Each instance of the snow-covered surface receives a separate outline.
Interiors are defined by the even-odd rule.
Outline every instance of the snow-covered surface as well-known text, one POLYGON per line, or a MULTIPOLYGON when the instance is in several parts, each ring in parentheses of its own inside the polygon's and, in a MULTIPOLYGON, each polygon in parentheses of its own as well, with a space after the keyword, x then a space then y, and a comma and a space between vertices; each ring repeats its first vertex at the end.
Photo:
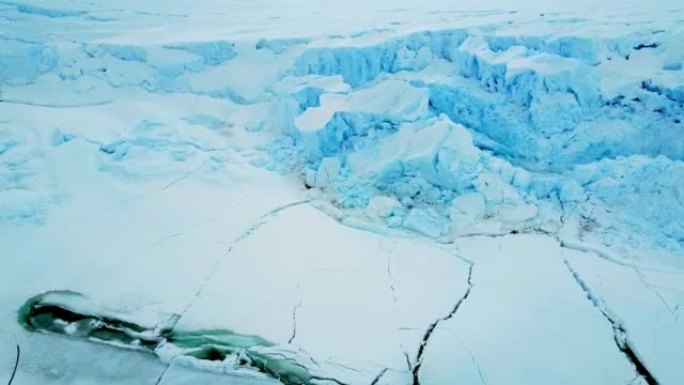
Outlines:
POLYGON ((423 383, 477 383, 594 384, 628 383, 634 379, 634 370, 615 347, 611 327, 586 298, 566 269, 559 244, 550 237, 535 235, 501 237, 495 240, 485 237, 472 238, 465 241, 459 250, 465 257, 471 258, 476 267, 472 280, 474 287, 471 295, 459 311, 458 316, 444 323, 434 335, 434 343, 429 345, 423 365, 423 383), (461 361, 464 365, 453 365, 461 361))
POLYGON ((684 305, 684 7, 676 1, 622 2, 442 1, 180 1, 35 1, 0 1, 0 248, 4 263, 0 273, 0 378, 13 372, 17 344, 22 349, 13 385, 30 384, 405 384, 683 384, 684 305), (96 338, 91 341, 23 327, 19 309, 42 292, 45 302, 79 315, 129 323, 160 338, 152 351, 96 338), (193 357, 195 349, 230 349, 226 357, 193 357), (183 347, 176 339, 191 335, 205 342, 199 347, 183 347), (173 319, 173 334, 157 334, 160 325, 173 319))

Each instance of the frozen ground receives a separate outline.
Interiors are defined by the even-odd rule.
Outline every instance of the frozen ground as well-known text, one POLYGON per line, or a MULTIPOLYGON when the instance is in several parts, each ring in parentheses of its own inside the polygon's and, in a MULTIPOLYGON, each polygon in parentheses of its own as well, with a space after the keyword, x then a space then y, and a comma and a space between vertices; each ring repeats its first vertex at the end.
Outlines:
POLYGON ((403 385, 684 384, 684 70, 684 7, 676 1, 570 2, 495 1, 456 3, 444 1, 253 1, 44 1, 0 1, 0 253, 0 382, 12 375, 19 346, 19 363, 12 384, 287 384, 403 385))

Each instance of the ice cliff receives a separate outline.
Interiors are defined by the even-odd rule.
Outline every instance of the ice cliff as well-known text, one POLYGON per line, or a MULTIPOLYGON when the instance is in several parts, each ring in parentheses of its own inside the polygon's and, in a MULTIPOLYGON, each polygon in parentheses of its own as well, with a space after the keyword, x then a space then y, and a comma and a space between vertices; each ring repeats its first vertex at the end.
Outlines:
POLYGON ((652 249, 680 256, 684 245, 684 222, 678 220, 684 213, 684 143, 682 136, 684 77, 681 68, 681 44, 660 31, 605 38, 578 36, 515 36, 482 30, 453 30, 421 32, 361 47, 348 46, 311 48, 298 56, 288 78, 310 79, 291 94, 284 137, 270 149, 278 163, 294 161, 306 183, 329 192, 343 209, 364 209, 364 215, 375 215, 393 227, 405 227, 436 238, 465 233, 514 231, 558 225, 570 216, 580 219, 588 235, 607 245, 652 249), (339 79, 334 85, 320 85, 322 79, 339 79))
MULTIPOLYGON (((0 76, 5 86, 59 87, 60 81, 70 85, 69 100, 102 103, 78 90, 141 88, 151 93, 204 95, 227 100, 246 111, 261 113, 259 120, 238 113, 231 124, 243 125, 247 130, 268 132, 274 139, 270 145, 260 147, 270 153, 254 163, 285 172, 294 172, 308 186, 322 189, 338 207, 396 228, 406 228, 440 240, 466 233, 494 233, 558 227, 571 216, 583 225, 582 235, 605 245, 653 250, 680 257, 684 251, 684 181, 682 128, 684 117, 684 77, 680 25, 671 30, 626 27, 618 32, 573 18, 548 19, 545 34, 493 24, 461 29, 442 29, 399 34, 373 31, 347 36, 330 35, 324 38, 263 38, 252 41, 187 41, 140 45, 109 42, 53 43, 50 39, 4 36, 0 56, 4 64, 0 76), (576 24, 589 25, 574 31, 576 24)), ((208 127, 220 127, 222 120, 205 114, 193 114, 184 118, 187 123, 208 127)), ((122 157, 135 140, 102 144, 102 150, 122 157)), ((5 170, 3 180, 6 185, 19 183, 22 174, 5 170)), ((11 154, 17 138, 2 139, 0 154, 11 154)), ((21 102, 22 96, 9 90, 2 96, 5 103, 21 102)), ((75 15, 39 12, 52 18, 75 15)), ((24 161, 3 161, 15 169, 24 161)), ((18 7, 17 14, 39 11, 18 7)))

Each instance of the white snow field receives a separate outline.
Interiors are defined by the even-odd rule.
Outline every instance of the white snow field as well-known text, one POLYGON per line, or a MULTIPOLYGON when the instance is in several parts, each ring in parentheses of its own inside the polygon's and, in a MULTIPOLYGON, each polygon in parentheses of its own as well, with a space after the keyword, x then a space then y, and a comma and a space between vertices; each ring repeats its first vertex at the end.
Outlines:
POLYGON ((0 384, 283 385, 684 385, 684 4, 680 1, 427 1, 105 0, 1 0, 0 11, 0 384))

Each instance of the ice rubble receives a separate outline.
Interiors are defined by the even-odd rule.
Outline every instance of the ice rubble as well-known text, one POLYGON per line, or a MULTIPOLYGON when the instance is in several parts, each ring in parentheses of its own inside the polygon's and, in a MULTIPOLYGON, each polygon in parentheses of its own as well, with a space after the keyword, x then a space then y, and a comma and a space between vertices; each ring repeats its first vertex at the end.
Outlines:
MULTIPOLYGON (((684 223, 678 219, 684 214, 684 142, 682 138, 684 75, 671 64, 680 43, 658 31, 616 37, 592 38, 585 36, 509 36, 483 30, 453 30, 421 32, 366 46, 321 47, 305 50, 296 60, 291 77, 321 76, 340 79, 352 89, 348 92, 303 85, 290 103, 290 123, 284 122, 287 138, 278 140, 271 150, 277 162, 293 159, 308 185, 325 188, 344 209, 373 208, 381 199, 386 208, 377 214, 390 226, 408 228, 439 239, 470 231, 491 219, 498 225, 475 231, 498 232, 545 226, 561 217, 580 216, 607 245, 620 244, 681 256, 684 249, 684 223), (657 66, 652 72, 626 73, 632 61, 657 66)), ((289 95, 279 95, 287 104, 289 95)))

